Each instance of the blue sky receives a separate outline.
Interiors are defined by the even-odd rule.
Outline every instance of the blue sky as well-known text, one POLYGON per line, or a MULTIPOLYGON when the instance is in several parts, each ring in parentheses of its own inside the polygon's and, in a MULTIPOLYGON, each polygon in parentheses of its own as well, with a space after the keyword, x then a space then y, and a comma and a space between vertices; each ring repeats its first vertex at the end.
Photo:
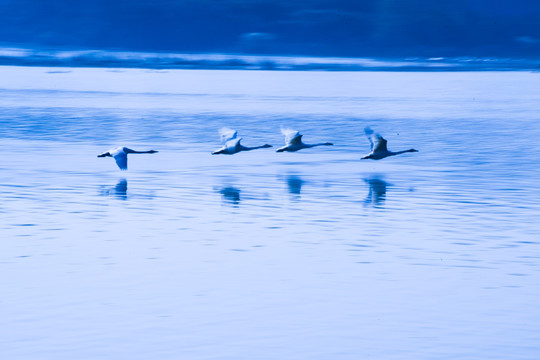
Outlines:
POLYGON ((291 55, 397 57, 410 56, 459 56, 540 57, 540 0, 457 0, 447 1, 425 0, 374 0, 370 1, 318 0, 79 0, 0 0, 0 45, 36 48, 47 47, 59 48, 189 52, 205 52, 291 55))

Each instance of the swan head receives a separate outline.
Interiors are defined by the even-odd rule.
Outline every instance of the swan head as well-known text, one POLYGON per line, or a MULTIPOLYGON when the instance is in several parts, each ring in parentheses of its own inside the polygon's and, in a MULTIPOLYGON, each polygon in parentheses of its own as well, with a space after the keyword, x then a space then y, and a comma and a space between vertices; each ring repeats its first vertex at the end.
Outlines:
POLYGON ((262 145, 261 148, 268 148, 273 147, 273 146, 269 144, 264 144, 266 145, 262 145))
POLYGON ((103 153, 97 156, 98 157, 111 157, 113 156, 109 153, 111 152, 107 152, 103 153))

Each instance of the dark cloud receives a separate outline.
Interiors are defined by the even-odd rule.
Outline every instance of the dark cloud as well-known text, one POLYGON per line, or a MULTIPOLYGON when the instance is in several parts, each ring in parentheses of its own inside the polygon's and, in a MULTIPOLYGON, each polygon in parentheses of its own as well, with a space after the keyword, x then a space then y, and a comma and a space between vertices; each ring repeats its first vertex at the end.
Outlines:
POLYGON ((538 57, 540 53, 536 39, 540 39, 540 0, 462 0, 444 1, 422 0, 256 0, 51 0, 0 0, 0 44, 36 47, 89 48, 189 52, 234 52, 347 56, 523 56, 538 57))
POLYGON ((516 41, 519 43, 529 45, 533 45, 540 44, 540 39, 537 39, 530 36, 520 36, 516 38, 516 41))
POLYGON ((249 33, 245 33, 240 35, 239 40, 239 52, 256 53, 271 53, 275 51, 277 37, 275 34, 260 32, 253 32, 249 33))

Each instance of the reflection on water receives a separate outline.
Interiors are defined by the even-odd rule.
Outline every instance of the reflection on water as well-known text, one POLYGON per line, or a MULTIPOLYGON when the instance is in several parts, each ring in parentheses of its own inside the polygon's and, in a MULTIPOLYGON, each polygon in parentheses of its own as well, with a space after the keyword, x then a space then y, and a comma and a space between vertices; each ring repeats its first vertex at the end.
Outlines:
POLYGON ((240 200, 240 194, 241 190, 237 188, 231 186, 227 186, 220 189, 219 192, 222 196, 222 198, 225 203, 231 204, 235 207, 239 206, 240 200))
POLYGON ((390 184, 383 180, 377 177, 367 179, 363 179, 369 184, 369 192, 364 202, 366 205, 375 206, 379 206, 383 205, 386 199, 386 194, 387 188, 390 184))
POLYGON ((295 175, 292 175, 287 178, 287 182, 288 188, 289 193, 296 195, 300 195, 302 187, 305 182, 304 180, 303 180, 299 177, 295 175))
MULTIPOLYGON (((475 359, 538 358, 538 321, 540 230, 538 225, 540 181, 536 165, 540 124, 536 120, 540 85, 537 74, 296 73, 306 81, 288 81, 279 87, 289 94, 265 96, 267 82, 254 81, 260 73, 221 72, 205 79, 217 78, 213 95, 83 93, 36 93, 23 90, 0 100, 0 126, 3 148, 0 170, 0 266, 9 276, 0 277, 3 293, 0 315, 8 331, 2 332, 2 359, 77 358, 83 350, 87 358, 101 358, 106 350, 112 358, 150 358, 157 353, 172 358, 256 358, 263 351, 269 359, 287 358, 290 353, 303 353, 307 346, 321 359, 348 360, 363 352, 384 360, 399 352, 400 359, 465 358, 475 359), (205 140, 225 123, 243 130, 255 142, 281 143, 280 124, 288 117, 316 142, 329 134, 343 145, 330 152, 315 150, 280 156, 272 152, 253 152, 225 158, 211 157, 205 140), (437 151, 370 162, 357 160, 369 143, 363 136, 363 121, 349 112, 375 119, 381 132, 407 134, 391 137, 396 149, 413 143, 421 149, 437 147, 437 151), (124 174, 98 163, 94 154, 114 140, 123 140, 134 146, 163 148, 163 156, 136 157, 133 169, 124 174), (311 76, 327 78, 331 85, 313 92, 311 76), (352 76, 371 86, 338 86, 352 76), (172 336, 148 336, 147 326, 155 327, 172 336), (507 91, 530 78, 526 91, 507 91), (75 346, 66 347, 54 339, 63 336, 75 346), (511 150, 526 147, 531 150, 516 157, 511 150), (103 319, 112 313, 115 319, 103 327, 103 319), (476 151, 462 156, 472 142, 476 151), (301 87, 296 93, 288 84, 301 87)), ((187 82, 200 83, 200 72, 184 72, 187 82)), ((128 84, 141 80, 135 72, 128 84)))
POLYGON ((126 179, 125 178, 121 178, 116 184, 116 185, 110 187, 108 186, 103 186, 101 193, 102 196, 113 196, 121 200, 127 200, 127 191, 128 183, 126 179))

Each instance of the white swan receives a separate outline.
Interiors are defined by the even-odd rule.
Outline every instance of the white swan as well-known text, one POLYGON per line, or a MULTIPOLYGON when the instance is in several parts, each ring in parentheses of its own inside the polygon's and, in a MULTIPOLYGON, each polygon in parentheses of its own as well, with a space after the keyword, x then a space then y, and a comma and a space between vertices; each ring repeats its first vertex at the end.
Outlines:
POLYGON ((96 157, 112 157, 115 159, 116 163, 121 170, 127 170, 127 154, 150 154, 159 152, 154 150, 144 151, 137 151, 130 149, 126 147, 119 147, 110 150, 99 155, 96 157))
POLYGON ((307 144, 302 142, 302 136, 299 131, 286 128, 281 128, 282 135, 285 135, 285 141, 286 145, 277 149, 276 152, 282 152, 286 151, 290 152, 294 152, 302 149, 325 145, 331 146, 334 143, 325 142, 327 143, 307 144))
POLYGON ((272 145, 266 144, 261 146, 249 147, 243 146, 240 142, 243 138, 237 138, 237 131, 227 128, 223 128, 219 131, 220 133, 221 142, 223 145, 221 148, 213 152, 212 151, 212 155, 223 154, 231 155, 237 153, 241 151, 248 151, 263 148, 267 148, 272 147, 272 145))
POLYGON ((381 136, 373 131, 369 126, 364 129, 366 136, 367 136, 371 146, 371 152, 361 158, 362 159, 368 159, 379 160, 389 156, 392 156, 408 152, 419 152, 415 149, 411 149, 395 152, 389 151, 387 148, 387 141, 381 136))

